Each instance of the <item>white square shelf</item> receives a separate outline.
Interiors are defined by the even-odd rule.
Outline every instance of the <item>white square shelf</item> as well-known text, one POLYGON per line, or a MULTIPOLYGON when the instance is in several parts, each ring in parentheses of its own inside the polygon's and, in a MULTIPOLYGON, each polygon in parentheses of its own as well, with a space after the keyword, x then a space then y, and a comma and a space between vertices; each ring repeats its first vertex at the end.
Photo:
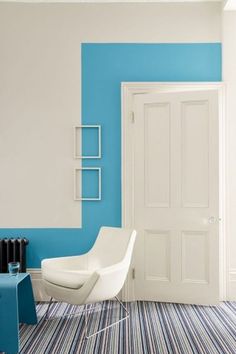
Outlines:
POLYGON ((90 159, 101 158, 101 126, 99 125, 78 125, 74 127, 74 158, 77 159, 90 159), (84 129, 97 129, 98 140, 97 153, 96 155, 84 155, 79 153, 81 150, 82 152, 82 130, 84 129))
POLYGON ((74 175, 74 200, 77 201, 97 201, 101 200, 101 168, 99 167, 81 167, 79 168, 75 168, 74 175), (84 171, 98 171, 98 195, 94 197, 82 197, 82 172, 84 171), (81 173, 80 184, 80 191, 81 196, 79 196, 78 189, 78 173, 81 173))

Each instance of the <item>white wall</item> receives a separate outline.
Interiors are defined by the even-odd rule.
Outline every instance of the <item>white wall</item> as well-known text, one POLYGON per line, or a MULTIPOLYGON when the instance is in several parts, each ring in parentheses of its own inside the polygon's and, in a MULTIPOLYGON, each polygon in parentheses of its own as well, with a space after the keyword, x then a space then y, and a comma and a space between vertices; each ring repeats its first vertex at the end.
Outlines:
POLYGON ((220 17, 220 5, 215 3, 194 4, 14 4, 0 3, 0 161, 1 165, 0 182, 0 227, 81 227, 81 203, 73 201, 73 168, 79 165, 79 161, 73 161, 73 135, 72 126, 80 123, 81 98, 80 57, 80 42, 216 42, 221 40, 220 17))
POLYGON ((225 12, 223 16, 223 78, 226 84, 226 122, 227 130, 226 134, 227 148, 227 171, 226 169, 227 177, 227 217, 226 224, 227 230, 228 261, 227 259, 228 295, 228 299, 236 300, 236 42, 235 38, 236 34, 236 12, 225 12))

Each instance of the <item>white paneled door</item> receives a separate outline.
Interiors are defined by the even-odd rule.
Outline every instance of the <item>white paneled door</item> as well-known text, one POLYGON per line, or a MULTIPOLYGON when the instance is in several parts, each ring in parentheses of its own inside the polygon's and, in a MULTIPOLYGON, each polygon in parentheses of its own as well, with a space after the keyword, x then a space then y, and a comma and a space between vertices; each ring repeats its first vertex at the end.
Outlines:
POLYGON ((135 278, 134 283, 135 299, 200 304, 216 304, 219 300, 219 143, 218 94, 217 90, 197 90, 182 92, 150 93, 136 95, 133 101, 134 121, 132 125, 133 143, 133 225, 138 232, 135 254, 135 278))

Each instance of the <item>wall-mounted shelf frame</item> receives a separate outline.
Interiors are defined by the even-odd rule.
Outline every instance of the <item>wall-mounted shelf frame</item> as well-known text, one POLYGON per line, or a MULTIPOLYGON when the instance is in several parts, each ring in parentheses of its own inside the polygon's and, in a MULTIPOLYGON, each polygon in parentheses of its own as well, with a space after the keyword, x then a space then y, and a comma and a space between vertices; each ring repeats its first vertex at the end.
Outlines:
POLYGON ((101 125, 76 125, 78 126, 74 126, 74 158, 77 159, 95 159, 101 158, 101 125), (78 150, 82 152, 82 130, 84 129, 97 129, 98 138, 98 142, 97 151, 98 151, 97 155, 88 155, 78 154, 78 150), (79 139, 78 140, 78 135, 81 138, 79 139), (77 132, 81 131, 80 132, 80 133, 77 132), (77 145, 81 144, 80 145, 80 146, 77 145))
POLYGON ((74 173, 74 200, 77 201, 97 201, 101 200, 101 168, 99 167, 78 167, 80 168, 75 168, 74 173), (81 175, 83 172, 84 171, 97 171, 98 173, 98 195, 95 197, 82 197, 82 175, 81 176, 81 184, 80 188, 81 192, 81 196, 78 196, 77 176, 77 175, 80 171, 81 175))

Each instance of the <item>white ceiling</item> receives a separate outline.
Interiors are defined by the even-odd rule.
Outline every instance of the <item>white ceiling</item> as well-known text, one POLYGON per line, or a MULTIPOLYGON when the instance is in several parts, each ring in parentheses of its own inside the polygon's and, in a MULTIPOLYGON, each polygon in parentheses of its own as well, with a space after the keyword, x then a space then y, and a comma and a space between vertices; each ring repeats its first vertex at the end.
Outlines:
POLYGON ((8 2, 29 3, 167 3, 176 2, 182 3, 201 2, 221 2, 223 5, 224 10, 230 11, 231 10, 236 10, 236 0, 0 0, 0 2, 8 2))
MULTIPOLYGON (((134 2, 139 3, 139 2, 146 3, 165 3, 178 2, 182 3, 203 2, 224 2, 224 0, 0 0, 0 2, 10 2, 31 3, 60 3, 58 2, 67 3, 136 3, 134 2)), ((236 1, 236 0, 227 0, 230 1, 236 1)))

